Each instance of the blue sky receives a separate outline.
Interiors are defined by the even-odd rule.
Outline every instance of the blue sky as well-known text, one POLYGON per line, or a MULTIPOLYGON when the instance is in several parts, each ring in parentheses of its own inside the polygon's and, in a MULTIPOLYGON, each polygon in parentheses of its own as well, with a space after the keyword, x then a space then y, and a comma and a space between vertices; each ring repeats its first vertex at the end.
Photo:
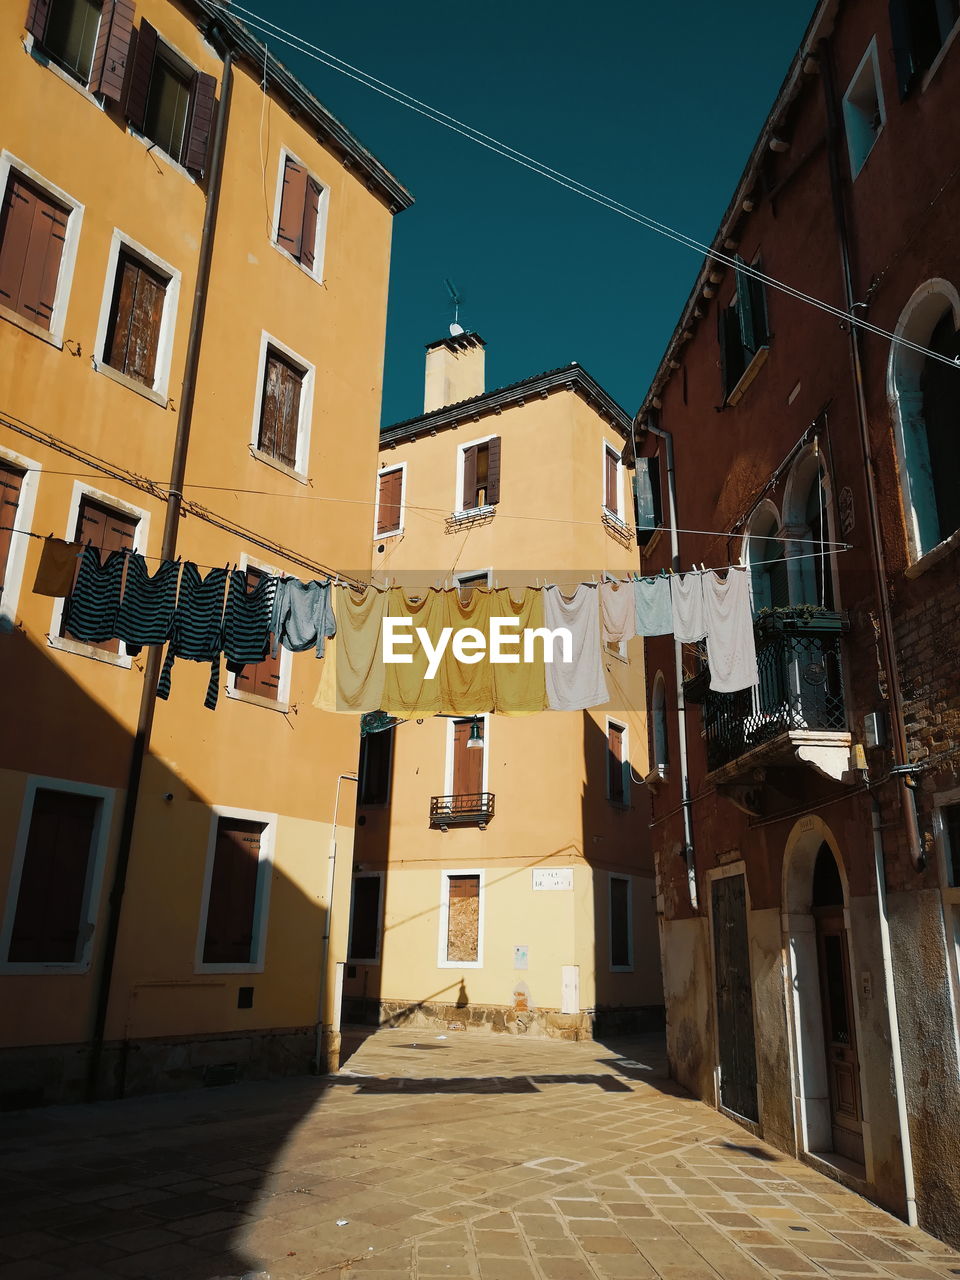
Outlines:
MULTIPOLYGON (((321 5, 302 0, 241 0, 247 7, 397 87, 622 201, 705 241, 711 238, 812 12, 812 0, 743 0, 657 4, 649 0, 489 0, 479 5, 431 0, 371 0, 321 5)), ((632 413, 643 396, 697 272, 696 255, 497 156, 274 41, 271 48, 410 190, 417 203, 395 219, 383 410, 384 425, 422 411, 424 344, 446 334, 452 314, 443 280, 451 276, 465 297, 460 321, 486 338, 488 389, 576 360, 632 413)))

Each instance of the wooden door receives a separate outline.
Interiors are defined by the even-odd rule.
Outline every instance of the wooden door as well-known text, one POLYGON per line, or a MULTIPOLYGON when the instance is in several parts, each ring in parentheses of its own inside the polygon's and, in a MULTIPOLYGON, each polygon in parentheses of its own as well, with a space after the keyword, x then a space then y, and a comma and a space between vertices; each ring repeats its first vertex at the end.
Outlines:
POLYGON ((859 1063, 853 1009, 848 946, 842 908, 822 907, 815 909, 822 1010, 834 1151, 860 1165, 864 1163, 859 1063))
POLYGON ((474 723, 478 724, 479 732, 483 734, 483 720, 457 720, 454 725, 453 782, 453 794, 459 796, 480 794, 483 790, 483 772, 484 748, 482 744, 471 748, 467 746, 474 723))
POLYGON ((751 1121, 759 1121, 753 1002, 749 957, 745 876, 735 875, 714 879, 712 889, 712 900, 720 1089, 720 1100, 723 1106, 751 1121))

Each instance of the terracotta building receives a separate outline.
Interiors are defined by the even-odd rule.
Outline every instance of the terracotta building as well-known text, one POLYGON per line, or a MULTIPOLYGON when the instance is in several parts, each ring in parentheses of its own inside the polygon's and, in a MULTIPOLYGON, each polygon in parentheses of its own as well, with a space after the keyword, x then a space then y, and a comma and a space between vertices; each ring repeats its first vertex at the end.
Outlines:
POLYGON ((664 777, 653 801, 670 1059, 677 1079, 763 1136, 955 1244, 960 1243, 960 1065, 958 1061, 957 904, 960 899, 960 702, 955 633, 960 601, 957 580, 956 424, 960 395, 957 355, 960 197, 952 183, 960 83, 956 6, 898 0, 819 3, 716 235, 637 419, 639 453, 658 459, 665 517, 642 553, 645 570, 746 564, 752 579, 760 684, 742 695, 711 693, 702 648, 651 639, 646 656, 655 759, 664 777))

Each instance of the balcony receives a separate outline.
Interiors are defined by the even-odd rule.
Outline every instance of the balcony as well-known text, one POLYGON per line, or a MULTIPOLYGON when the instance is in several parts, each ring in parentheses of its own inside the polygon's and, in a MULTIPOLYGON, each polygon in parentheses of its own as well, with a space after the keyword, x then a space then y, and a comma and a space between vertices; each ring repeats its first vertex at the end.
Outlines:
POLYGON ((483 831, 494 814, 495 794, 482 792, 469 794, 438 796, 432 797, 430 803, 430 826, 445 831, 451 826, 477 825, 483 831))
MULTIPOLYGON (((724 783, 742 784, 747 777, 761 783, 769 767, 808 764, 826 777, 840 781, 849 768, 851 739, 847 726, 842 659, 842 635, 849 627, 845 615, 823 612, 807 616, 798 611, 765 615, 755 625, 759 679, 757 687, 735 693, 702 692, 701 709, 708 768, 714 782, 722 788, 724 783)), ((696 677, 684 687, 697 699, 696 677)), ((741 804, 753 813, 753 805, 741 804)))

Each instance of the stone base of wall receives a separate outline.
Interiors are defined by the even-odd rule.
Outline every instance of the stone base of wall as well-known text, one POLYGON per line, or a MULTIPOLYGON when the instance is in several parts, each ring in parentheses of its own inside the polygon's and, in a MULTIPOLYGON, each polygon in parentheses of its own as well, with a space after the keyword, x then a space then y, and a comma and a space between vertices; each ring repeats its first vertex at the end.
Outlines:
POLYGON ((565 1014, 549 1009, 517 1009, 511 1006, 470 1005, 465 1007, 449 1004, 390 1001, 344 1003, 344 1020, 390 1028, 426 1028, 444 1030, 478 1030, 504 1034, 571 1040, 587 1040, 599 1035, 618 1036, 658 1029, 663 1026, 663 1008, 602 1008, 592 1013, 565 1014))
MULTIPOLYGON (((148 1039, 108 1043, 104 1048, 99 1071, 99 1098, 108 1099, 140 1094, 214 1086, 242 1081, 311 1073, 317 1044, 314 1026, 262 1030, 232 1034, 148 1039)), ((0 1050, 0 1109, 8 1110, 57 1103, 79 1102, 85 1098, 88 1052, 85 1045, 51 1045, 0 1050)))

